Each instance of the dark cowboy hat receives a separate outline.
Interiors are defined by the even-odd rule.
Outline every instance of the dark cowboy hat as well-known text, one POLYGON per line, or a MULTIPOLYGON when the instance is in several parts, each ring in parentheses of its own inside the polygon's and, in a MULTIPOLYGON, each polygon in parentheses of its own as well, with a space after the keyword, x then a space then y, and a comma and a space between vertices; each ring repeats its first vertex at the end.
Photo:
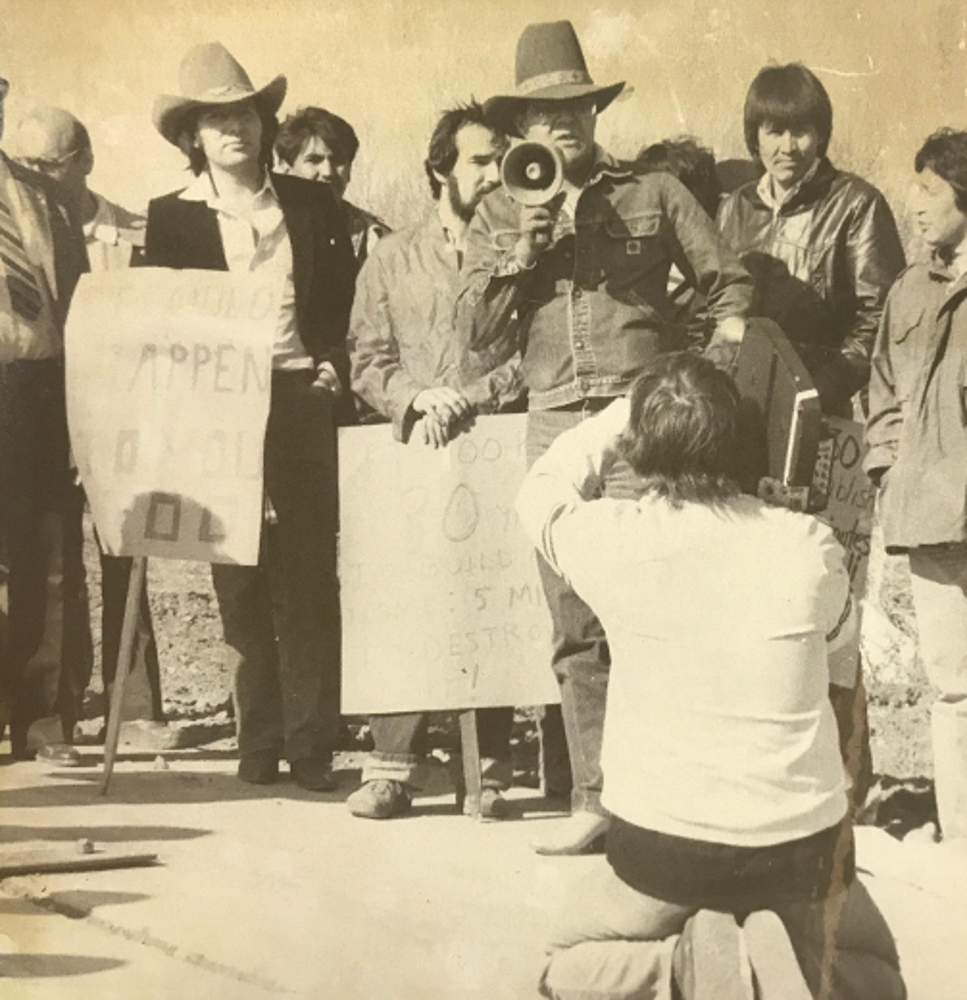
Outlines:
POLYGON ((179 73, 180 95, 161 95, 156 99, 152 116, 153 123, 164 138, 176 145, 184 126, 185 116, 196 109, 232 103, 251 98, 263 113, 273 115, 277 112, 285 96, 287 85, 286 76, 279 75, 263 88, 256 90, 244 69, 221 43, 215 42, 198 45, 189 50, 181 62, 179 73))
POLYGON ((512 95, 496 95, 485 102, 484 109, 493 121, 503 127, 520 111, 528 100, 566 100, 593 95, 599 112, 609 105, 625 87, 625 82, 604 86, 596 85, 588 72, 579 42, 571 22, 564 20, 555 22, 531 24, 524 29, 517 46, 515 74, 516 92, 512 95))

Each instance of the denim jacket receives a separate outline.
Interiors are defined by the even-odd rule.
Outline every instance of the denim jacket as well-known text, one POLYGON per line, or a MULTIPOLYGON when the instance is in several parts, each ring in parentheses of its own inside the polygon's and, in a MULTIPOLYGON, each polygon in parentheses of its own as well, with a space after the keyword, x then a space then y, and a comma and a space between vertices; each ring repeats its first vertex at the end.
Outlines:
POLYGON ((488 195, 479 206, 469 229, 456 321, 473 350, 499 350, 508 357, 519 348, 531 409, 561 407, 588 397, 613 397, 624 393, 642 367, 658 353, 689 347, 686 327, 678 321, 667 291, 669 270, 673 262, 692 285, 706 296, 713 320, 745 316, 751 297, 751 279, 731 251, 724 247, 707 215, 679 181, 664 173, 641 174, 598 150, 598 159, 578 199, 574 220, 563 211, 557 217, 551 246, 542 253, 532 268, 521 269, 512 254, 519 235, 520 208, 502 188, 488 195))

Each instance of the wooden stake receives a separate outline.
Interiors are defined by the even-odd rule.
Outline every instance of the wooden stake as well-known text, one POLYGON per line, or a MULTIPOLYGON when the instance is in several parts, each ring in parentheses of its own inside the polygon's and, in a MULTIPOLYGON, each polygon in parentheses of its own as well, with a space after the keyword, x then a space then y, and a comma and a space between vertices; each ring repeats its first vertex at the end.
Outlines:
POLYGON ((99 794, 106 795, 115 761, 120 734, 124 689, 127 677, 132 667, 136 629, 140 602, 145 580, 147 557, 134 556, 130 572, 118 656, 110 702, 110 709, 104 749, 104 769, 99 794))
POLYGON ((465 810, 472 818, 480 819, 480 809, 482 786, 482 773, 477 725, 476 710, 472 709, 460 712, 460 724, 462 755, 466 791, 465 810))

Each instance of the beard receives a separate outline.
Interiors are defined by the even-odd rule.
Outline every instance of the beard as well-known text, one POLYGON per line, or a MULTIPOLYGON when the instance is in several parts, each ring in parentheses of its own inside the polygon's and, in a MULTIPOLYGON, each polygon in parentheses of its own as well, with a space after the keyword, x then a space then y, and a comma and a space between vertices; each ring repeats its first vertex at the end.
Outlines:
POLYGON ((485 195, 489 193, 494 188, 488 188, 481 190, 468 201, 464 200, 460 192, 456 178, 452 175, 448 175, 446 179, 446 189, 448 202, 455 215, 464 222, 468 223, 472 220, 478 205, 485 195))

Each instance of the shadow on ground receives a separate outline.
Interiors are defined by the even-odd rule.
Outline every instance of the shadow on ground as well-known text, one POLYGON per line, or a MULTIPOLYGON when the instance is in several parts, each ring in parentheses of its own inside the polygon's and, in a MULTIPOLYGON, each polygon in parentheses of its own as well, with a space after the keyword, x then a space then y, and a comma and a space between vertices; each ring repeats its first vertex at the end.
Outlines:
POLYGON ((342 801, 359 783, 346 777, 337 791, 324 794, 309 792, 289 781, 263 786, 247 785, 232 775, 216 773, 179 772, 174 765, 165 770, 143 770, 114 772, 106 796, 98 794, 102 776, 100 770, 83 772, 78 770, 53 771, 46 775, 51 781, 34 785, 0 790, 0 808, 66 807, 129 804, 159 804, 170 805, 272 798, 327 802, 342 801))
POLYGON ((91 826, 82 824, 52 827, 36 826, 0 825, 0 844, 39 841, 74 841, 83 836, 97 843, 124 843, 134 841, 163 841, 186 840, 210 835, 212 831, 203 829, 160 826, 91 826))
POLYGON ((116 959, 64 954, 10 954, 0 956, 0 978, 47 978, 86 975, 117 968, 128 963, 116 959))
POLYGON ((46 894, 42 901, 36 900, 29 902, 0 896, 0 913, 43 916, 45 911, 53 911, 72 919, 82 919, 88 917, 97 907, 110 906, 143 901, 150 898, 147 894, 115 891, 67 890, 46 894))

